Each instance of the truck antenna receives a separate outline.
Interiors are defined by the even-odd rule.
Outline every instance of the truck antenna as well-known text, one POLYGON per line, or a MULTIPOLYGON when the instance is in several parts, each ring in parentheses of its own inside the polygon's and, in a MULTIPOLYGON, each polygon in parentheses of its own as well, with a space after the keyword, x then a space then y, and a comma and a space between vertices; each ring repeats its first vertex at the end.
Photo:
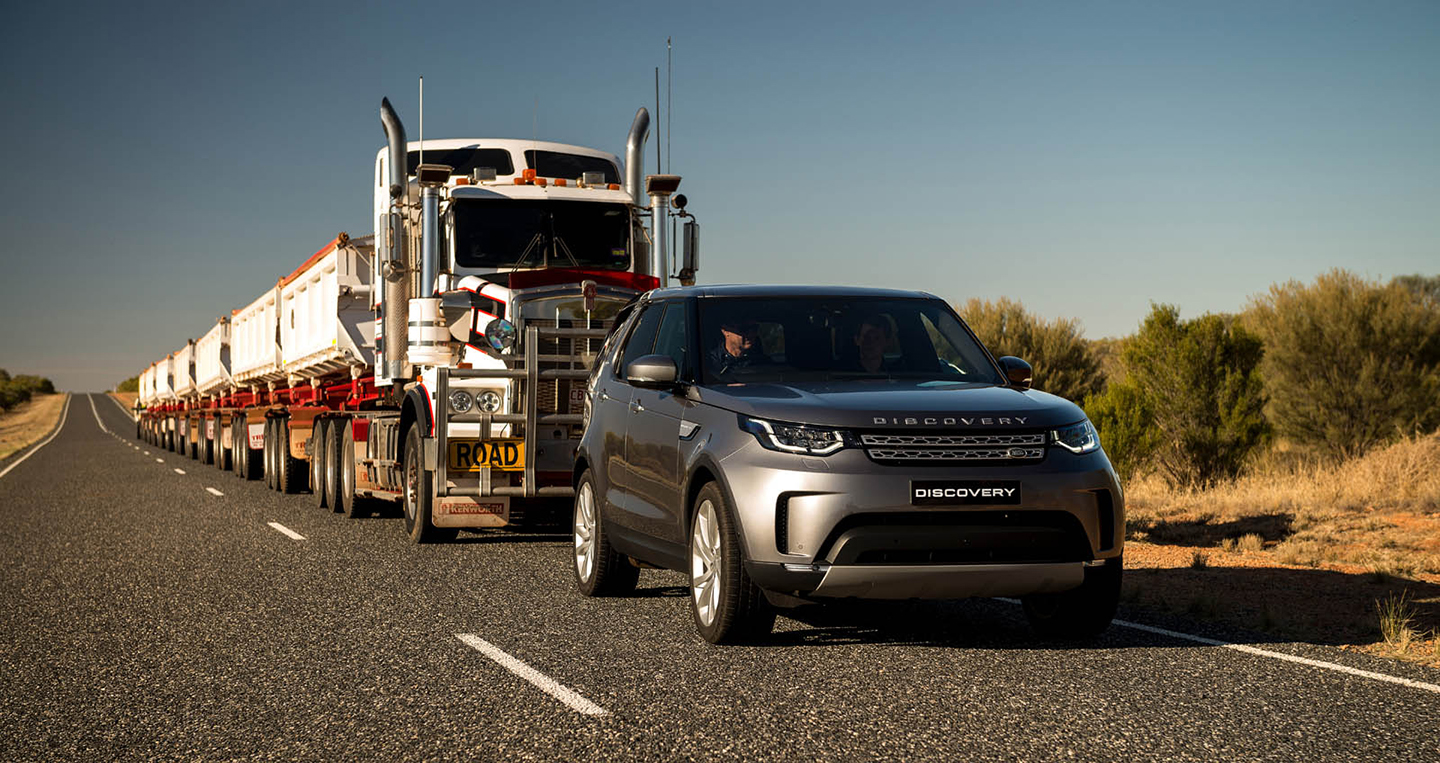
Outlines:
POLYGON ((424 89, 423 84, 423 74, 419 78, 419 151, 418 164, 423 164, 424 142, 424 116, 423 93, 424 89))
MULTIPOLYGON (((659 128, 660 105, 659 86, 659 68, 655 67, 656 118, 657 133, 661 132, 659 128)), ((661 135, 657 134, 656 147, 657 158, 656 167, 657 173, 663 173, 661 162, 661 135)))
POLYGON ((667 35, 667 69, 666 128, 665 132, 666 144, 666 172, 674 172, 671 163, 671 153, 673 138, 670 121, 673 117, 673 65, 671 43, 671 38, 667 35))

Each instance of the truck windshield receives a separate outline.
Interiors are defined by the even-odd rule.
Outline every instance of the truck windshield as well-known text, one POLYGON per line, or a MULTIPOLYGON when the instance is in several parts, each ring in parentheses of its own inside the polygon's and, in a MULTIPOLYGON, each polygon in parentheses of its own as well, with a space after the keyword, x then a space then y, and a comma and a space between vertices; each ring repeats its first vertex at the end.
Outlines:
POLYGON ((576 267, 625 270, 629 268, 629 211, 624 205, 573 201, 524 201, 479 199, 458 201, 453 206, 455 259, 457 267, 481 269, 504 268, 576 267))
POLYGON ((901 379, 922 382, 1003 384, 1002 377, 983 349, 943 302, 931 299, 900 299, 836 297, 802 298, 706 298, 698 300, 703 364, 702 382, 708 384, 817 382, 874 379, 901 379))

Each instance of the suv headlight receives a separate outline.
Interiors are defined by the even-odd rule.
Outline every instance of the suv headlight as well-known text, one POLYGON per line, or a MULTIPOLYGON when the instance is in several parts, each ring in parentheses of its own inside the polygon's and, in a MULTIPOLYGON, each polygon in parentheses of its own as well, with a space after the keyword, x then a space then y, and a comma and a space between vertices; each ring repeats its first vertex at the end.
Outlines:
POLYGON ((783 452, 813 455, 828 455, 845 447, 850 439, 844 430, 776 422, 740 416, 739 422, 742 429, 755 435, 762 446, 768 449, 783 452))
POLYGON ((457 413, 466 413, 472 408, 474 400, 470 393, 463 390, 454 390, 449 395, 449 402, 452 410, 457 413))
POLYGON ((1056 444, 1075 454, 1084 454, 1100 449, 1100 443, 1098 433, 1088 419, 1077 423, 1051 431, 1051 439, 1056 444))

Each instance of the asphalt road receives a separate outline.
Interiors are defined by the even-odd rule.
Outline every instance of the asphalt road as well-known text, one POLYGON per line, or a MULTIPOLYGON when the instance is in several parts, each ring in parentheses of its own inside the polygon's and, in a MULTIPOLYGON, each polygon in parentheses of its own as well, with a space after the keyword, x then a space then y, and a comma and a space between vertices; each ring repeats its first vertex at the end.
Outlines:
POLYGON ((1124 618, 1380 675, 1366 676, 1122 626, 1084 648, 1035 640, 1015 604, 998 600, 820 608, 780 619, 775 636, 760 646, 714 648, 694 635, 680 574, 645 570, 636 598, 587 601, 572 590, 568 537, 495 531, 462 534, 458 542, 425 548, 405 544, 398 516, 351 520, 318 508, 310 495, 285 496, 135 440, 133 423, 104 395, 75 395, 59 435, 0 479, 3 608, 0 662, 0 760, 130 759, 633 760, 718 759, 765 760, 1440 760, 1440 672, 1306 644, 1264 644, 1238 633, 1123 611, 1124 618), (486 643, 542 677, 562 701, 471 644, 486 643))

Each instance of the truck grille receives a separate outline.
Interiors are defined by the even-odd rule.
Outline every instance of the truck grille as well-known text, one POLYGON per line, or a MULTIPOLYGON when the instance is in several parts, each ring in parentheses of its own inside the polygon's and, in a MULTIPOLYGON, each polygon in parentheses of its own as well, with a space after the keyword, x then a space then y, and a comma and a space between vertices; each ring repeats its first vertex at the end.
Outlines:
POLYGON ((1045 433, 920 434, 861 433, 860 438, 867 455, 876 462, 894 464, 924 464, 931 465, 987 463, 1006 465, 1034 463, 1044 459, 1046 438, 1045 433))
MULTIPOLYGON (((575 361, 540 361, 539 369, 588 369, 603 343, 604 339, 595 339, 560 337, 544 337, 539 340, 537 354, 572 357, 575 361)), ((536 391, 537 409, 539 413, 579 413, 579 409, 571 410, 572 390, 583 390, 586 382, 582 380, 541 380, 536 391)), ((544 320, 542 325, 549 327, 607 329, 611 321, 594 320, 587 326, 585 320, 544 320)))

